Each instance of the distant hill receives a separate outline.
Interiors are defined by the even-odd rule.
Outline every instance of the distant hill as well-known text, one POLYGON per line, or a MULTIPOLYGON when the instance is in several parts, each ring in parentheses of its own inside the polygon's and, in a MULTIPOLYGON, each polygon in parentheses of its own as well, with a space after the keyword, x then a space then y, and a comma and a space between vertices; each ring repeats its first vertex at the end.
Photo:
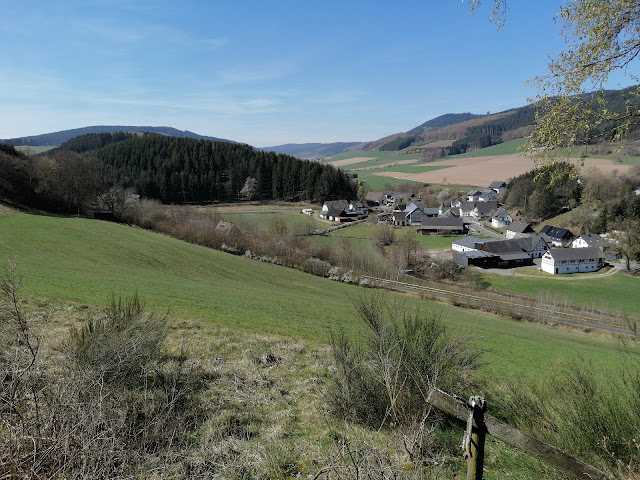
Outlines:
POLYGON ((462 113, 458 114, 452 113, 445 114, 425 122, 419 126, 412 129, 405 133, 416 135, 423 133, 427 129, 439 128, 483 117, 484 115, 468 113, 462 113))
POLYGON ((89 126, 80 128, 67 130, 31 136, 6 139, 0 140, 0 142, 15 146, 22 146, 26 145, 35 146, 57 146, 71 139, 81 135, 96 133, 137 132, 147 132, 160 134, 175 137, 181 137, 237 143, 233 141, 220 138, 200 135, 189 131, 183 131, 170 127, 138 126, 89 126))
POLYGON ((289 144, 267 147, 261 147, 260 150, 265 151, 271 151, 277 153, 281 153, 297 157, 303 159, 316 159, 339 154, 348 151, 357 150, 364 145, 362 142, 337 142, 333 143, 317 143, 289 144))

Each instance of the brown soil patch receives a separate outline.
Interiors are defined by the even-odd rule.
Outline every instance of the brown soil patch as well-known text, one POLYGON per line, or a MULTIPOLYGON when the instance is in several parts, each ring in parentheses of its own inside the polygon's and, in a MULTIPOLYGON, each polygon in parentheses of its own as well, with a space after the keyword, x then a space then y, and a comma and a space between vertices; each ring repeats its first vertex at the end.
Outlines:
MULTIPOLYGON (((373 173, 376 175, 409 180, 426 183, 436 183, 478 186, 486 186, 495 181, 507 181, 536 167, 534 159, 523 154, 477 157, 461 159, 451 159, 430 163, 429 166, 452 165, 448 168, 416 174, 412 174, 390 171, 373 173)), ((616 164, 613 160, 588 158, 584 162, 584 167, 594 167, 604 172, 609 172, 616 170, 621 173, 625 173, 630 170, 632 166, 616 164)), ((579 166, 578 160, 573 161, 579 166)))
POLYGON ((345 166, 362 162, 375 159, 377 157, 350 157, 352 158, 347 158, 345 159, 328 162, 332 165, 339 167, 340 166, 345 166))

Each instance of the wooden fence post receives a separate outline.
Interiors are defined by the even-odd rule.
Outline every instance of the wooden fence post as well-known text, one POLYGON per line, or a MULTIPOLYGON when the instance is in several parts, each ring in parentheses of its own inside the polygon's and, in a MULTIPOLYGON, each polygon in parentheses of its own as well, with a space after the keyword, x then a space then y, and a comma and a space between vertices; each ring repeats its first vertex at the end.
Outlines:
POLYGON ((465 455, 467 458, 467 480, 482 480, 483 474, 484 457, 486 433, 487 433, 484 421, 484 413, 487 407, 486 401, 483 397, 471 396, 467 404, 469 415, 465 437, 465 455))
MULTIPOLYGON (((473 424, 476 424, 478 436, 475 445, 482 446, 482 451, 476 453, 476 460, 483 460, 484 452, 484 438, 487 434, 508 444, 572 476, 577 479, 604 480, 612 480, 612 477, 550 445, 540 441, 533 437, 484 412, 486 405, 481 397, 472 397, 468 403, 460 398, 448 394, 436 388, 430 392, 427 402, 431 405, 467 424, 467 431, 471 434, 465 437, 465 453, 470 450, 473 438, 473 424), (475 409, 470 412, 470 401, 475 398, 482 416, 476 416, 475 409)), ((482 479, 482 466, 475 464, 475 477, 466 477, 473 480, 482 479)))

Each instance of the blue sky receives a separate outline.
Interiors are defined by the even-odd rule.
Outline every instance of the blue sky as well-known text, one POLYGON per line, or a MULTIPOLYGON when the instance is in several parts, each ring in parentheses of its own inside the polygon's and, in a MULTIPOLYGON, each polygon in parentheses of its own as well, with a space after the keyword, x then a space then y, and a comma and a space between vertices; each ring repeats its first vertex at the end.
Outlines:
POLYGON ((524 105, 536 92, 524 86, 526 80, 545 72, 548 57, 564 47, 554 20, 561 0, 511 1, 507 24, 499 31, 488 21, 490 1, 471 16, 467 5, 459 0, 370 1, 225 1, 67 0, 59 2, 0 0, 0 138, 25 136, 91 125, 144 125, 167 126, 261 146, 308 142, 365 141, 413 128, 427 120, 446 113, 499 111, 524 105))

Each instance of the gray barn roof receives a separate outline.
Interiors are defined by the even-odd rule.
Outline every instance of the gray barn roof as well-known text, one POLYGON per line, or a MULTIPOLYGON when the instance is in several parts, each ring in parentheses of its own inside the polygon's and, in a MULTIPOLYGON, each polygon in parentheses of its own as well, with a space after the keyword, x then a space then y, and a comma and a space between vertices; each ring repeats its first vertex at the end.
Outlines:
POLYGON ((558 261, 569 260, 581 260, 599 258, 597 259, 604 258, 604 255, 602 249, 598 247, 588 247, 584 248, 567 248, 551 249, 546 253, 552 256, 554 260, 558 261))
POLYGON ((452 243, 452 245, 457 245, 468 248, 474 248, 478 249, 488 240, 477 237, 471 236, 467 236, 452 243))

